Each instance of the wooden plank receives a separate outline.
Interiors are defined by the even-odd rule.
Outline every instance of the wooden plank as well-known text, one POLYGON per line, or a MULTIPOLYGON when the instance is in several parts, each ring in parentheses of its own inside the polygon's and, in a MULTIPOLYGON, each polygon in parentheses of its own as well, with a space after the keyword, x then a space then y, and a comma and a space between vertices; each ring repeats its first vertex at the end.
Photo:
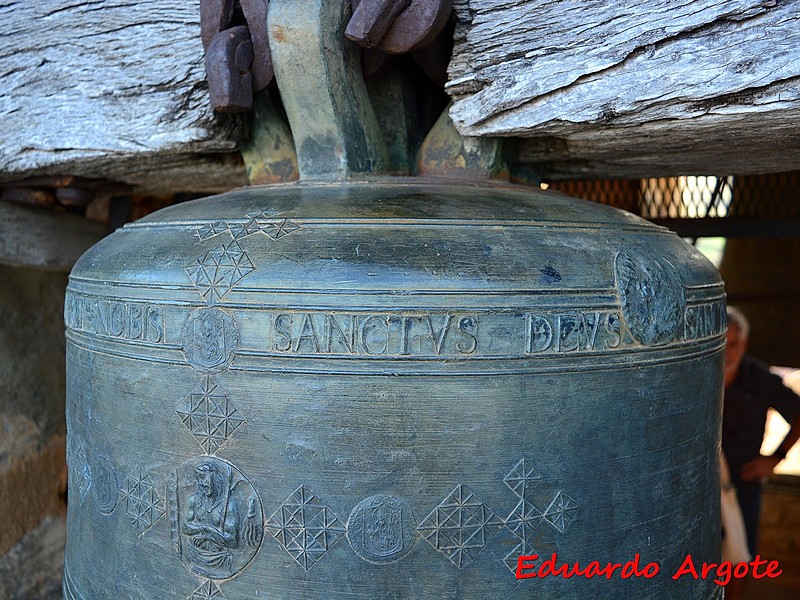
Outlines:
POLYGON ((9 181, 34 175, 71 174, 116 180, 135 186, 137 192, 214 191, 246 184, 244 164, 233 154, 247 131, 246 116, 214 115, 208 97, 199 22, 199 0, 88 0, 82 3, 69 0, 7 0, 0 4, 0 151, 0 181, 9 181))
POLYGON ((595 0, 455 0, 459 22, 447 89, 455 101, 450 113, 462 135, 529 137, 520 144, 519 160, 539 165, 544 175, 553 178, 588 177, 638 177, 698 173, 757 173, 800 168, 800 151, 793 139, 800 108, 800 27, 796 24, 800 1, 746 0, 632 0, 621 4, 595 0))

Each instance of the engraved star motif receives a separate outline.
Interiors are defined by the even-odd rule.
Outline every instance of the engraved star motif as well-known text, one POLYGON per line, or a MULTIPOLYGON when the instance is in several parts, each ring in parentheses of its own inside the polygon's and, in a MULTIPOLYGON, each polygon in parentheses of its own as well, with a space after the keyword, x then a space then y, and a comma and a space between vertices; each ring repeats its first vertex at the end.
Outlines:
POLYGON ((502 524, 520 541, 515 548, 503 558, 511 572, 516 572, 519 555, 529 555, 538 553, 534 548, 534 537, 543 521, 563 533, 575 518, 579 507, 575 500, 561 491, 558 492, 545 510, 541 511, 535 506, 530 497, 530 492, 541 483, 542 478, 525 458, 519 460, 503 480, 519 499, 518 503, 502 524))
POLYGON ((559 491, 543 514, 544 519, 560 532, 563 533, 575 518, 579 507, 576 501, 562 492, 559 491))
POLYGON ((345 533, 345 525, 304 485, 300 485, 267 521, 267 529, 298 564, 306 570, 310 569, 345 533))
POLYGON ((503 522, 466 486, 459 485, 417 526, 417 531, 438 551, 444 555, 461 570, 478 555, 491 537, 497 533, 503 522))
POLYGON ((242 223, 228 223, 227 226, 236 241, 257 233, 264 233, 274 241, 299 229, 298 225, 284 218, 279 220, 262 211, 257 213, 251 213, 247 214, 248 220, 242 223))
POLYGON ((234 241, 210 251, 204 256, 186 267, 186 271, 195 287, 200 291, 201 295, 212 303, 220 299, 227 293, 240 281, 254 270, 255 268, 248 255, 235 239, 234 241))
POLYGON ((260 231, 264 231, 271 225, 275 223, 276 219, 274 215, 270 215, 262 211, 257 212, 259 213, 248 213, 246 216, 254 221, 258 226, 260 231))
POLYGON ((211 376, 206 376, 176 411, 185 425, 208 454, 212 454, 222 446, 237 428, 245 422, 236 408, 222 389, 211 376))
POLYGON ((228 225, 225 221, 221 220, 216 222, 205 225, 197 230, 195 234, 200 240, 204 240, 224 232, 229 229, 228 225))
POLYGON ((522 498, 514 509, 505 520, 505 524, 512 533, 524 543, 531 543, 534 535, 539 526, 544 519, 544 515, 530 502, 522 498))
POLYGON ((505 484, 520 498, 527 498, 529 493, 541 482, 542 478, 528 461, 523 458, 514 466, 504 479, 505 484))
POLYGON ((140 537, 159 519, 165 514, 164 502, 158 494, 153 483, 151 476, 144 467, 140 464, 132 474, 126 477, 121 493, 126 502, 126 513, 131 517, 131 521, 140 537))
POLYGON ((276 240, 281 238, 301 228, 300 226, 286 219, 281 220, 281 221, 268 224, 264 229, 264 231, 271 239, 276 240))
POLYGON ((244 223, 230 223, 229 228, 233 236, 237 240, 263 231, 263 227, 256 218, 251 218, 244 223))
POLYGON ((192 593, 186 600, 210 600, 212 599, 225 600, 225 597, 216 583, 209 580, 207 580, 192 593))
POLYGON ((504 557, 504 562, 511 571, 516 574, 518 563, 519 556, 529 556, 535 554, 540 554, 531 545, 523 541, 519 544, 504 557))
POLYGON ((92 477, 91 468, 89 464, 83 443, 80 437, 76 437, 74 444, 74 457, 71 463, 73 473, 77 480, 77 488, 81 502, 83 502, 92 484, 92 477))

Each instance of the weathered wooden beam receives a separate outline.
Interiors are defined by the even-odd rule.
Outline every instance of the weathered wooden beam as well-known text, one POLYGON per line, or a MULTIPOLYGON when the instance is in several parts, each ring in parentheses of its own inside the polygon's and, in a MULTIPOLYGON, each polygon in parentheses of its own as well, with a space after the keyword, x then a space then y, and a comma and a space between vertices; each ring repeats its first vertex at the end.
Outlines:
POLYGON ((622 127, 602 126, 587 126, 585 130, 567 134, 547 135, 522 139, 518 145, 517 161, 536 165, 539 172, 549 180, 585 178, 633 178, 664 177, 688 174, 705 175, 747 174, 781 172, 800 168, 800 148, 796 142, 797 123, 800 119, 800 109, 753 116, 754 123, 745 115, 727 115, 709 119, 701 118, 683 124, 671 119, 622 127))
MULTIPOLYGON (((459 22, 448 90, 456 101, 451 114, 463 135, 521 137, 517 160, 536 166, 548 178, 657 176, 691 173, 756 173, 800 168, 800 151, 793 139, 800 106, 800 29, 795 24, 799 0, 683 0, 633 0, 624 4, 585 0, 455 0, 459 22)), ((133 6, 123 0, 96 0, 89 2, 7 0, 0 9, 0 159, 0 183, 41 175, 70 174, 131 184, 137 194, 224 190, 247 183, 244 166, 236 151, 247 134, 246 116, 214 115, 208 99, 199 22, 199 0, 141 0, 133 6)))
POLYGON ((208 96, 200 31, 199 0, 89 0, 81 3, 68 0, 8 0, 0 4, 0 149, 0 181, 10 181, 36 175, 69 174, 120 181, 132 185, 137 192, 216 191, 247 183, 243 161, 234 153, 247 132, 246 116, 214 115, 208 96))
POLYGON ((800 168, 800 155, 795 132, 800 110, 800 28, 797 24, 800 1, 746 0, 632 0, 621 4, 595 0, 455 0, 458 23, 448 91, 455 101, 450 114, 462 135, 527 137, 520 145, 519 161, 538 165, 542 174, 551 178, 663 176, 690 173, 754 173, 800 168))

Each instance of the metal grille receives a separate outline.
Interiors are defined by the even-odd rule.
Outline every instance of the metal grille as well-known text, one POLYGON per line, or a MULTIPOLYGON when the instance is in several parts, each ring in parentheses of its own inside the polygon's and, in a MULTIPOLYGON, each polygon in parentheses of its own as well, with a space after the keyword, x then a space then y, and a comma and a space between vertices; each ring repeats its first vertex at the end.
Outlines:
POLYGON ((676 177, 635 180, 606 180, 562 181, 550 183, 547 187, 581 198, 609 205, 636 213, 643 217, 651 219, 668 218, 699 218, 728 216, 733 196, 733 177, 695 176, 676 177))
POLYGON ((800 170, 782 173, 762 175, 755 175, 735 178, 734 199, 729 212, 729 217, 742 218, 750 217, 771 218, 800 218, 800 170))
POLYGON ((676 177, 642 180, 639 207, 641 216, 648 218, 691 218, 724 217, 728 215, 732 200, 733 177, 693 176, 676 177))
POLYGON ((776 174, 739 176, 684 176, 635 180, 597 180, 552 182, 543 186, 574 196, 627 210, 648 219, 668 225, 683 235, 694 237, 698 235, 780 237, 800 237, 800 170, 776 174))

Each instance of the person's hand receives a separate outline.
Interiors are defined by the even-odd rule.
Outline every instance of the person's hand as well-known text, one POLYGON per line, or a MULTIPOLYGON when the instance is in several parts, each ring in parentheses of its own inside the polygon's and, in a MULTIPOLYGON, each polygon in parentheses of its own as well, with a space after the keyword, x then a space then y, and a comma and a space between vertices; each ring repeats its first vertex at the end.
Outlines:
POLYGON ((760 456, 744 464, 741 470, 741 478, 745 481, 754 481, 761 480, 772 474, 775 468, 781 459, 777 457, 766 456, 760 455, 760 456))

